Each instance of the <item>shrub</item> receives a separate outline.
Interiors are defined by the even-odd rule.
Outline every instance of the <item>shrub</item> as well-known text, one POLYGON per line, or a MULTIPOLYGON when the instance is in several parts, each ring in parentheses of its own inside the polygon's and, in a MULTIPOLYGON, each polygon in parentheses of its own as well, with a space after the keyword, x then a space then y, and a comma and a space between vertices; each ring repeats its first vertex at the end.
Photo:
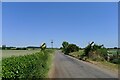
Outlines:
POLYGON ((98 54, 106 60, 108 55, 107 54, 107 49, 105 48, 100 48, 102 49, 98 49, 97 52, 98 54))
POLYGON ((113 59, 113 60, 109 62, 116 64, 120 64, 120 59, 113 59))
POLYGON ((83 57, 82 60, 85 61, 89 58, 86 57, 83 57))
POLYGON ((70 54, 68 53, 79 51, 79 47, 74 44, 69 44, 67 48, 65 50, 65 54, 70 54))
POLYGON ((88 44, 87 48, 86 46, 84 50, 84 55, 88 57, 88 55, 91 49, 91 45, 95 42, 90 42, 92 43, 88 44))
POLYGON ((85 56, 92 59, 92 60, 101 61, 106 60, 107 56, 107 49, 102 45, 96 45, 98 44, 91 45, 95 42, 93 42, 87 46, 84 51, 84 55, 81 56, 85 56))

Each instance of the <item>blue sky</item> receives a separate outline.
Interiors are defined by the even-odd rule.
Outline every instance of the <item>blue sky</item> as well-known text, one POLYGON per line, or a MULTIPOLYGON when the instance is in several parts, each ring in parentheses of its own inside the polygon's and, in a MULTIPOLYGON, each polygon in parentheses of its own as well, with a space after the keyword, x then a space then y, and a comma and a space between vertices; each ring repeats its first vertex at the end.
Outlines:
POLYGON ((54 3, 52 2, 48 3, 38 2, 40 3, 26 2, 18 2, 16 3, 2 3, 2 10, 3 8, 2 15, 3 15, 2 22, 2 38, 3 44, 5 44, 8 46, 39 46, 42 42, 46 42, 48 47, 50 47, 51 46, 50 41, 53 40, 54 42, 54 47, 60 47, 62 42, 65 41, 76 44, 81 47, 85 47, 90 41, 94 41, 98 44, 104 44, 105 47, 111 47, 118 46, 118 4, 113 2, 106 2, 102 3, 98 2, 99 3, 93 2, 93 3, 88 2, 84 3, 85 2, 73 3, 66 3, 68 2, 60 3, 54 3))

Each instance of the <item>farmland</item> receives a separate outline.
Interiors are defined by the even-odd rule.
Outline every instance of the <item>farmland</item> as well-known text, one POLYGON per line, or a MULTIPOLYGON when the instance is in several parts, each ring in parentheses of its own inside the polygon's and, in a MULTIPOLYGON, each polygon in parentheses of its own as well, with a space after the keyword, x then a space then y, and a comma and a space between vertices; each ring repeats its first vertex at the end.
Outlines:
POLYGON ((13 56, 21 56, 30 54, 35 53, 41 51, 39 49, 37 50, 2 50, 2 58, 7 58, 13 56))
MULTIPOLYGON (((18 79, 23 78, 27 80, 31 79, 46 78, 53 77, 51 76, 55 74, 53 73, 56 73, 55 69, 58 69, 57 72, 62 72, 62 70, 60 69, 59 70, 60 63, 62 66, 62 63, 65 63, 60 60, 64 59, 70 62, 71 63, 73 63, 74 65, 72 71, 74 74, 74 68, 75 66, 77 67, 79 66, 77 65, 82 65, 82 64, 83 63, 77 64, 75 65, 74 63, 74 61, 72 62, 71 59, 68 58, 64 56, 66 55, 70 55, 71 56, 81 60, 85 62, 89 65, 89 63, 96 64, 93 66, 99 66, 100 69, 106 69, 106 73, 104 73, 107 75, 102 75, 102 71, 101 73, 100 71, 101 75, 99 76, 104 77, 108 77, 112 74, 106 74, 108 72, 115 72, 113 73, 117 74, 118 69, 118 64, 113 64, 111 61, 113 60, 107 61, 106 56, 108 56, 108 54, 111 54, 111 59, 116 59, 115 56, 117 53, 117 49, 109 49, 96 44, 91 46, 92 47, 88 46, 91 44, 87 44, 89 45, 83 49, 78 46, 75 45, 77 44, 71 44, 64 42, 66 43, 62 45, 64 46, 59 50, 55 49, 48 49, 50 48, 45 49, 41 49, 42 47, 39 49, 14 50, 2 50, 2 76, 3 80, 7 78, 18 79), (88 54, 91 54, 89 55, 85 55, 85 50, 89 50, 88 54), (100 55, 98 54, 103 54, 104 53, 107 55, 105 56, 100 55), (64 53, 65 55, 64 55, 60 53, 64 53), (54 65, 59 65, 55 67, 54 65), (90 50, 88 49, 86 48, 90 48, 90 50), (96 54, 98 55, 93 55, 96 54), (55 52, 55 56, 54 54, 55 52), (50 75, 49 73, 50 71, 50 75)), ((76 76, 81 76, 79 74, 84 73, 84 71, 77 74, 78 75, 76 76)), ((66 69, 63 71, 67 72, 71 72, 71 70, 69 70, 67 71, 66 69)), ((62 74, 56 74, 56 77, 58 77, 62 74)), ((78 71, 79 73, 79 68, 82 69, 80 66, 76 72, 78 71)), ((95 75, 96 72, 93 72, 93 74, 91 76, 95 75)), ((85 74, 89 74, 89 72, 85 72, 85 74)), ((69 74, 63 73, 66 75, 65 77, 69 74)), ((65 68, 64 66, 60 68, 65 68)), ((65 65, 68 67, 70 67, 66 65, 66 64, 63 65, 65 65)), ((83 64, 85 66, 88 67, 88 66, 83 64)), ((77 77, 75 76, 73 76, 71 77, 77 77)), ((72 64, 67 64, 69 65, 71 65, 72 64)), ((71 75, 73 75, 72 73, 71 75)))
MULTIPOLYGON (((31 79, 46 78, 49 76, 49 71, 51 68, 55 68, 53 69, 53 73, 51 73, 51 75, 53 74, 54 76, 54 69, 58 69, 57 71, 60 72, 63 70, 59 69, 59 67, 61 63, 62 65, 61 59, 63 62, 63 58, 64 59, 72 63, 71 59, 70 59, 64 56, 66 55, 61 54, 61 51, 63 50, 50 49, 46 49, 42 51, 41 51, 38 49, 34 50, 2 50, 3 54, 2 52, 2 76, 3 80, 7 78, 11 78, 16 79, 23 78, 27 80, 31 79), (51 65, 52 63, 57 65, 59 66, 53 67, 55 66, 51 67, 51 65), (54 55, 55 52, 55 59, 52 59, 54 55), (59 60, 56 60, 57 59, 59 60), (55 61, 52 61, 53 60, 55 61), (54 62, 56 63, 53 63, 54 62)), ((87 64, 91 63, 96 65, 94 66, 99 66, 101 70, 102 69, 105 69, 109 71, 115 72, 116 75, 117 71, 117 64, 110 63, 105 61, 94 61, 87 58, 88 59, 84 62, 90 62, 87 64)), ((67 55, 70 55, 79 59, 84 53, 84 49, 80 49, 77 51, 71 52, 67 55)), ((107 52, 110 52, 112 54, 116 54, 116 51, 118 50, 112 49, 107 49, 107 52)), ((80 66, 77 71, 74 71, 74 67, 73 67, 72 71, 73 73, 78 71, 82 68, 80 66)), ((102 71, 101 73, 101 77, 105 77, 108 76, 109 78, 109 75, 102 75, 102 71)), ((67 70, 66 69, 65 69, 65 73, 64 73, 62 74, 69 75, 67 74, 66 74, 67 70)), ((66 63, 70 65, 63 64, 66 65, 68 67, 72 64, 66 63)), ((78 66, 78 64, 76 65, 74 64, 74 60, 73 62, 74 66, 78 66)), ((59 77, 59 74, 56 74, 56 77, 59 77)), ((76 75, 80 76, 79 74, 84 72, 80 72, 80 73, 76 75)), ((85 72, 85 74, 89 74, 89 72, 85 72)), ((89 66, 83 64, 84 66, 89 67, 89 66)), ((82 65, 81 61, 79 65, 82 65)), ((67 72, 71 72, 71 70, 68 70, 69 71, 67 72)), ((94 71, 92 75, 93 77, 94 73, 94 71)), ((64 66, 62 68, 66 68, 64 66)), ((72 73, 71 75, 73 75, 72 73)), ((75 77, 74 75, 73 77, 75 77)), ((87 77, 86 75, 85 77, 87 77)), ((99 72, 98 73, 99 75, 99 72)))
POLYGON ((29 79, 44 78, 48 76, 48 72, 50 67, 51 62, 53 53, 54 53, 54 50, 48 49, 44 50, 46 51, 34 50, 3 50, 3 53, 2 54, 4 55, 2 61, 2 76, 3 80, 7 78, 17 79, 20 78, 29 79))
MULTIPOLYGON (((38 49, 34 50, 2 50, 2 58, 7 58, 13 56, 20 56, 27 55, 41 51, 38 49)), ((83 54, 84 50, 79 50, 79 52, 74 52, 69 54, 72 55, 76 57, 78 56, 78 57, 83 54)), ((107 50, 109 52, 107 53, 113 54, 117 54, 117 50, 115 49, 111 49, 107 50)))

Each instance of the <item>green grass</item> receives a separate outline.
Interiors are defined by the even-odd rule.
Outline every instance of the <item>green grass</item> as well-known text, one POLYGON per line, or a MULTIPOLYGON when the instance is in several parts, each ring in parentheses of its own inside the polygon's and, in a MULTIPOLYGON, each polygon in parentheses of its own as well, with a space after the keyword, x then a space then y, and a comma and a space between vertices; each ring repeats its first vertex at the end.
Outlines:
POLYGON ((102 68, 105 68, 112 71, 117 72, 118 70, 118 64, 114 64, 106 61, 94 61, 90 59, 87 59, 87 61, 96 65, 97 65, 102 68))
POLYGON ((4 58, 2 61, 2 76, 3 80, 7 78, 16 79, 22 78, 26 80, 32 79, 45 78, 47 77, 51 62, 54 51, 55 50, 47 50, 43 52, 38 52, 33 54, 21 56, 15 56, 17 57, 13 56, 8 58, 4 58))
POLYGON ((114 64, 106 61, 102 61, 101 63, 106 66, 108 66, 109 69, 118 69, 118 64, 114 64))

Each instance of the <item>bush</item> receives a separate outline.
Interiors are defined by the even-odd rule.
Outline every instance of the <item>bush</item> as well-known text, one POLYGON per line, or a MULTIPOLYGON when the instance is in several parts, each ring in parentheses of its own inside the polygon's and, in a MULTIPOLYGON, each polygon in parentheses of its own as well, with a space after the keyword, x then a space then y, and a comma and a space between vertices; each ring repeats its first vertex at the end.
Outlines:
POLYGON ((107 55, 108 57, 107 53, 107 49, 105 48, 100 48, 102 49, 98 49, 97 52, 98 54, 106 60, 107 60, 107 55))
POLYGON ((110 62, 116 64, 120 64, 120 59, 114 59, 110 62))
POLYGON ((86 57, 83 57, 82 60, 85 61, 89 58, 86 57))
POLYGON ((92 59, 93 60, 98 61, 102 61, 106 60, 107 56, 107 49, 102 45, 96 45, 98 44, 91 45, 95 42, 93 42, 87 46, 84 51, 84 55, 81 56, 85 56, 92 59))
POLYGON ((26 80, 30 78, 32 79, 35 78, 33 79, 38 78, 42 78, 46 77, 46 72, 47 72, 49 68, 47 64, 48 64, 48 60, 50 56, 50 54, 48 54, 48 51, 43 52, 46 54, 43 54, 40 52, 29 55, 22 56, 16 57, 12 57, 3 59, 2 62, 2 76, 3 80, 7 79, 5 78, 10 79, 17 79, 22 78, 26 80))
POLYGON ((67 47, 68 47, 69 43, 65 41, 62 43, 62 52, 66 53, 65 52, 67 47))
POLYGON ((88 55, 91 50, 91 46, 94 42, 89 43, 91 44, 87 44, 89 45, 85 47, 84 51, 84 55, 88 57, 88 55))
POLYGON ((74 44, 69 44, 67 48, 65 50, 65 54, 70 54, 68 53, 79 51, 79 47, 74 44))

